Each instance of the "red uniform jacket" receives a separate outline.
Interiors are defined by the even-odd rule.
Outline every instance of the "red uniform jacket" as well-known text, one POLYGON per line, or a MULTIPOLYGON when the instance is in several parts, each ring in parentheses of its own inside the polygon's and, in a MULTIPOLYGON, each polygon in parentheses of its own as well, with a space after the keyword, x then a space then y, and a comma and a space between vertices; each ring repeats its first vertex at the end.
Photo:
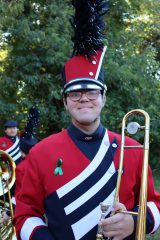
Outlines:
MULTIPOLYGON (((61 132, 45 139, 35 146, 30 152, 25 164, 25 170, 21 186, 16 197, 17 206, 16 207, 14 222, 16 228, 18 239, 27 240, 27 239, 38 240, 43 239, 52 240, 73 239, 94 240, 97 231, 97 227, 101 214, 99 203, 104 202, 112 205, 113 203, 117 177, 119 158, 120 135, 107 131, 104 135, 97 153, 92 161, 91 161, 82 153, 69 136, 67 130, 61 132), (62 161, 61 168, 63 172, 62 175, 54 173, 59 157, 62 161), (47 224, 43 215, 47 216, 47 224)), ((143 153, 143 149, 126 149, 124 159, 123 174, 121 183, 119 199, 121 203, 125 204, 127 209, 137 211, 138 207, 143 153)), ((152 175, 149 168, 148 196, 147 224, 148 232, 154 232, 158 227, 160 223, 160 194, 156 192, 154 188, 152 175)), ((127 145, 134 145, 139 143, 129 138, 126 138, 127 145)))

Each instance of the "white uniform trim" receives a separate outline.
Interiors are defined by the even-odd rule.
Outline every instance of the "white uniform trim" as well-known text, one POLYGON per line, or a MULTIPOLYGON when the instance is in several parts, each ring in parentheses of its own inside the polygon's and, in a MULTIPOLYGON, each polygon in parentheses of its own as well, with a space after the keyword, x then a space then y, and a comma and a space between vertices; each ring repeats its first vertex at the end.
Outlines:
POLYGON ((15 161, 21 157, 21 153, 19 145, 19 139, 20 138, 16 137, 16 139, 15 143, 8 149, 4 151, 9 154, 13 160, 14 161, 15 161))
POLYGON ((15 161, 21 157, 22 155, 20 151, 16 156, 12 157, 14 161, 15 161))
POLYGON ((16 205, 16 201, 15 197, 12 197, 11 200, 12 204, 16 205))
POLYGON ((18 144, 19 140, 18 136, 17 138, 16 136, 16 140, 15 143, 8 149, 4 151, 7 153, 14 149, 17 144, 18 144))
POLYGON ((24 223, 21 229, 20 235, 21 239, 22 240, 29 240, 32 233, 36 227, 41 226, 47 226, 43 221, 41 218, 35 217, 30 217, 32 218, 28 218, 24 223))
POLYGON ((106 50, 106 48, 108 47, 104 46, 103 51, 101 55, 101 56, 97 70, 96 74, 95 79, 98 79, 99 74, 102 64, 102 63, 106 50))
POLYGON ((14 154, 15 154, 19 151, 19 147, 18 146, 15 150, 10 153, 10 156, 14 156, 14 154))
POLYGON ((153 202, 147 202, 147 206, 148 206, 154 218, 154 220, 155 224, 153 229, 151 233, 155 232, 158 228, 160 225, 160 213, 155 203, 153 202))
MULTIPOLYGON (((62 197, 76 187, 81 183, 84 181, 96 170, 103 160, 110 146, 108 132, 106 129, 106 132, 103 138, 99 149, 95 157, 94 158, 87 167, 77 176, 69 182, 57 190, 57 193, 60 199, 62 197)), ((97 194, 97 192, 101 190, 101 189, 110 179, 115 173, 115 167, 113 162, 112 162, 105 174, 89 189, 76 199, 64 208, 66 215, 69 215, 80 207, 97 194)), ((93 210, 73 224, 71 226, 74 234, 75 240, 79 240, 90 230, 96 226, 100 219, 101 215, 100 205, 96 206, 93 210)), ((114 200, 115 191, 114 189, 111 193, 103 202, 111 206, 108 210, 106 214, 107 215, 111 210, 114 200)))
MULTIPOLYGON (((76 240, 78 240, 82 238, 88 231, 88 229, 91 229, 97 225, 100 220, 101 216, 100 205, 94 209, 87 215, 82 218, 77 222, 72 225, 72 229, 74 233, 75 239, 76 240)), ((107 212, 106 211, 106 215, 111 211, 113 204, 114 200, 115 190, 102 202, 110 206, 107 212)))
POLYGON ((96 169, 100 164, 109 148, 110 144, 107 129, 106 132, 103 137, 101 145, 97 153, 94 158, 91 162, 86 168, 86 169, 76 177, 66 184, 62 186, 62 187, 57 190, 57 193, 59 197, 60 198, 67 194, 68 193, 77 186, 78 186, 80 182, 82 182, 90 176, 96 169))
POLYGON ((77 199, 70 204, 65 208, 65 211, 67 215, 69 214, 78 208, 84 203, 88 200, 92 198, 109 180, 113 175, 115 172, 115 168, 113 162, 112 163, 109 168, 108 170, 99 181, 94 184, 92 188, 91 188, 77 199))

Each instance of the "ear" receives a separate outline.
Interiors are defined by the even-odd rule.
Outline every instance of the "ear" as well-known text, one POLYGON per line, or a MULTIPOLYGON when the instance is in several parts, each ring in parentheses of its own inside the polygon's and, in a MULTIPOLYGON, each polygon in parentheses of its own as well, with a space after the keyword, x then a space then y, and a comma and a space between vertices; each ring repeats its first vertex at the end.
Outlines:
POLYGON ((63 101, 65 109, 68 111, 67 101, 66 98, 63 98, 63 101))
POLYGON ((104 106, 106 102, 106 95, 103 95, 102 98, 102 105, 104 108, 104 106))

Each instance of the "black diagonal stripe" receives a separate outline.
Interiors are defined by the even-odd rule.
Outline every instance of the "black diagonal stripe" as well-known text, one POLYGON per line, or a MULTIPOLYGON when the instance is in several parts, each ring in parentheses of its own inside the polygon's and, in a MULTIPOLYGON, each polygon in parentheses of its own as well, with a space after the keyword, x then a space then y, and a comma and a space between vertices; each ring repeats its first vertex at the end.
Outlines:
POLYGON ((61 205, 61 202, 58 197, 56 192, 54 192, 45 199, 45 202, 46 216, 48 220, 48 226, 49 230, 55 238, 56 239, 64 239, 68 240, 70 239, 74 239, 74 236, 73 231, 71 227, 71 222, 68 221, 64 210, 63 205, 61 205))
POLYGON ((20 148, 17 148, 15 153, 13 155, 11 154, 9 155, 13 158, 20 152, 20 148))
POLYGON ((89 240, 90 239, 95 240, 96 238, 97 231, 98 229, 98 225, 95 226, 95 227, 91 229, 88 233, 84 234, 86 235, 82 237, 81 240, 89 240))
POLYGON ((16 165, 17 166, 21 161, 21 156, 16 160, 14 161, 16 165))
POLYGON ((99 190, 92 198, 87 201, 77 209, 73 212, 68 215, 69 221, 73 221, 72 224, 76 222, 88 214, 100 204, 100 202, 103 202, 107 197, 108 196, 112 193, 116 186, 117 176, 118 171, 116 171, 104 187, 99 190))
POLYGON ((19 149, 19 142, 17 142, 17 143, 13 149, 8 152, 9 155, 11 155, 13 151, 14 152, 18 147, 19 149))
MULTIPOLYGON (((66 195, 62 197, 62 199, 64 206, 65 207, 71 203, 71 199, 72 201, 72 202, 78 198, 91 188, 94 184, 100 180, 107 171, 113 161, 114 155, 116 151, 116 148, 113 148, 111 144, 108 150, 101 163, 95 171, 86 179, 75 188, 67 194, 66 195)), ((115 138, 114 141, 111 143, 117 143, 115 138)))

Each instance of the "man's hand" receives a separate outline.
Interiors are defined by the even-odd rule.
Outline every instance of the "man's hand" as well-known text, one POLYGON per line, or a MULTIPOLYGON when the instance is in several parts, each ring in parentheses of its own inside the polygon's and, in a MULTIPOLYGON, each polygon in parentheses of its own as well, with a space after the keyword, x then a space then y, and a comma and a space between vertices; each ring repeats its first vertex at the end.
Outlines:
MULTIPOLYGON (((100 225, 102 226, 103 230, 103 235, 106 237, 112 237, 113 240, 121 240, 132 234, 134 229, 134 221, 132 215, 129 214, 117 213, 112 216, 108 218, 101 220, 100 225)), ((113 207, 113 208, 115 212, 121 210, 126 210, 126 208, 123 204, 119 203, 116 203, 113 207)))

